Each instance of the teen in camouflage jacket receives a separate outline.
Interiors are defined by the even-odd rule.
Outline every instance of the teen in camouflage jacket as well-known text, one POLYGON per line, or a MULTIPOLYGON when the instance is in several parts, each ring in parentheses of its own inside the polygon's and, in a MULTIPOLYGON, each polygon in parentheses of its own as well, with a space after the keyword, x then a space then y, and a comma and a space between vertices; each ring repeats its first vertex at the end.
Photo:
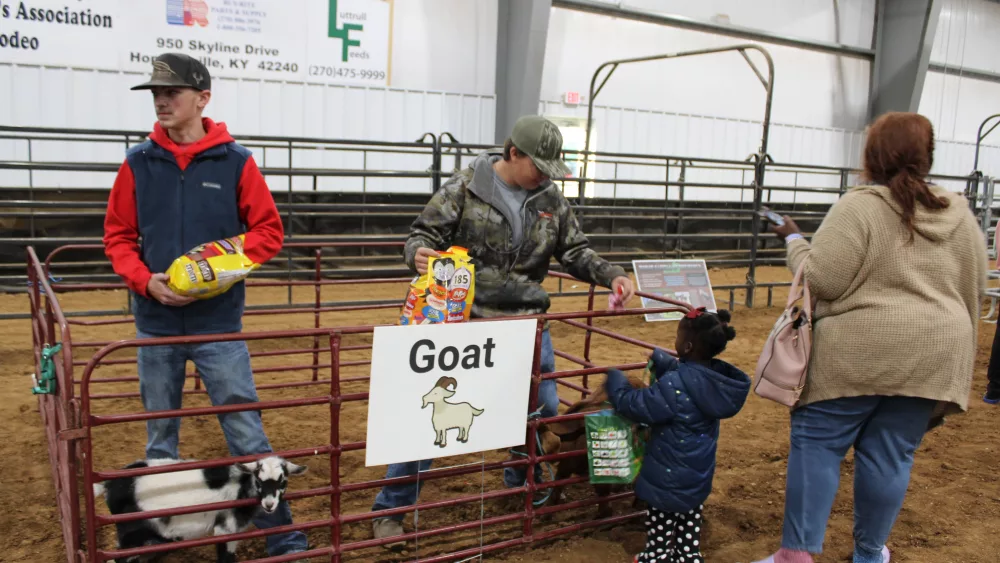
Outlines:
POLYGON ((412 226, 405 248, 405 262, 414 271, 417 250, 424 246, 441 252, 454 245, 467 248, 475 266, 475 294, 472 312, 474 318, 541 314, 548 310, 551 300, 542 285, 553 256, 565 267, 568 273, 584 281, 610 288, 615 278, 626 276, 625 271, 601 258, 590 246, 568 202, 555 184, 548 180, 529 193, 522 208, 522 233, 517 237, 511 230, 511 221, 504 206, 491 204, 494 199, 494 170, 492 164, 503 155, 499 149, 482 153, 468 168, 457 173, 435 194, 412 226))

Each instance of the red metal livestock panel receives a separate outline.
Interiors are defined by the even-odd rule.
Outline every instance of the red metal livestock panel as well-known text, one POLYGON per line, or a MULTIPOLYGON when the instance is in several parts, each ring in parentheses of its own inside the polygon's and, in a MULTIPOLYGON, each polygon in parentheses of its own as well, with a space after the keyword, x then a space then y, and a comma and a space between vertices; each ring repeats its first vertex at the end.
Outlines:
MULTIPOLYGON (((583 414, 526 420, 527 455, 523 458, 436 470, 433 474, 345 483, 340 476, 341 455, 365 449, 365 441, 343 442, 340 424, 343 405, 368 399, 368 392, 342 393, 341 383, 369 378, 340 376, 342 367, 368 365, 370 361, 344 361, 341 352, 365 350, 372 346, 344 346, 343 337, 374 333, 375 325, 321 328, 319 313, 331 310, 361 310, 353 307, 321 307, 321 285, 404 282, 410 279, 322 280, 319 271, 321 249, 316 252, 316 279, 306 282, 292 282, 317 288, 313 308, 263 311, 259 314, 313 313, 313 328, 204 336, 121 340, 116 342, 72 342, 68 325, 100 326, 110 321, 66 320, 47 277, 51 254, 44 267, 30 247, 28 255, 36 365, 46 344, 61 342, 58 394, 40 396, 69 563, 84 561, 95 563, 131 555, 150 554, 298 530, 329 529, 331 545, 291 556, 263 558, 256 561, 274 563, 318 556, 336 563, 352 552, 403 540, 414 540, 522 520, 522 536, 420 559, 426 562, 449 561, 540 541, 594 527, 624 521, 640 515, 634 511, 609 518, 575 523, 539 533, 535 527, 540 516, 630 497, 628 492, 538 508, 532 502, 539 491, 588 481, 585 476, 540 483, 529 480, 521 487, 443 500, 432 500, 390 510, 344 514, 341 495, 394 484, 441 479, 520 466, 532 473, 536 465, 586 454, 580 451, 538 455, 535 432, 542 423, 583 418, 583 414), (113 478, 163 473, 250 461, 276 454, 291 459, 320 455, 329 458, 329 484, 318 488, 288 492, 287 500, 329 497, 330 517, 274 528, 126 550, 107 550, 98 545, 98 530, 104 526, 157 516, 161 517, 250 504, 255 501, 240 501, 114 516, 98 514, 92 484, 113 478), (94 393, 93 385, 138 381, 138 377, 93 377, 97 366, 127 364, 136 361, 104 359, 116 351, 146 346, 231 341, 260 341, 311 337, 313 348, 295 347, 254 353, 253 357, 312 354, 313 363, 273 368, 313 372, 309 381, 258 385, 259 390, 329 385, 326 396, 262 401, 247 404, 188 408, 171 411, 95 414, 94 401, 138 397, 137 393, 94 393), (163 467, 103 470, 95 468, 93 430, 103 426, 165 418, 201 416, 240 411, 284 409, 327 404, 331 415, 328 443, 270 454, 200 460, 163 467), (347 541, 342 534, 343 526, 389 515, 472 503, 524 494, 523 511, 408 533, 400 538, 347 541), (72 361, 72 348, 101 347, 86 363, 72 361), (78 488, 82 484, 84 493, 84 519, 80 518, 78 488), (74 365, 84 367, 78 379, 73 378, 74 365), (330 353, 330 363, 320 363, 320 355, 330 353), (329 369, 329 379, 319 379, 319 371, 329 369), (74 398, 75 383, 80 386, 79 398, 74 398), (77 477, 77 462, 83 474, 77 477), (54 323, 61 328, 56 336, 54 323)), ((666 303, 664 308, 614 312, 593 310, 595 290, 591 285, 588 311, 521 317, 537 319, 529 409, 536 410, 538 386, 543 379, 554 379, 586 396, 588 376, 614 367, 625 370, 642 369, 645 361, 614 366, 595 366, 590 355, 591 332, 650 350, 654 345, 592 325, 595 318, 688 310, 689 305, 648 294, 639 295, 666 303), (586 331, 583 358, 557 349, 558 356, 582 366, 578 369, 541 375, 540 371, 540 342, 545 322, 559 322, 586 331), (563 380, 572 377, 583 377, 583 387, 563 380)), ((279 286, 288 282, 253 282, 247 285, 279 286)), ((95 284, 91 289, 109 289, 108 284, 95 284)), ((574 279, 553 271, 552 276, 574 279)), ((200 386, 189 393, 204 393, 200 386)))

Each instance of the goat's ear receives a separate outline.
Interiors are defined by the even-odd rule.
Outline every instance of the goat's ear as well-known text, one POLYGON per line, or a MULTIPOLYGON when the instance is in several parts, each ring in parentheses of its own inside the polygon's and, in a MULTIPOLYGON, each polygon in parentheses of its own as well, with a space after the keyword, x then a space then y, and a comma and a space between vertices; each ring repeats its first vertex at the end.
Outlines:
POLYGON ((242 473, 249 474, 253 474, 258 467, 258 461, 246 463, 240 463, 236 464, 237 469, 242 473))
POLYGON ((307 466, 299 465, 286 461, 285 464, 288 475, 298 475, 303 473, 307 471, 307 466))

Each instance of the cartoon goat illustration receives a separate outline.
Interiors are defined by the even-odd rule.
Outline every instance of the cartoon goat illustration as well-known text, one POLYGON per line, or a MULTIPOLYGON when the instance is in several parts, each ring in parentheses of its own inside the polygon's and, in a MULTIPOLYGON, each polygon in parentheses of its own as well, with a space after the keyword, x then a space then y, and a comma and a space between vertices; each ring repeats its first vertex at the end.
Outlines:
POLYGON ((462 443, 468 442, 469 430, 473 422, 474 417, 483 414, 484 410, 475 408, 470 403, 450 403, 445 400, 453 396, 457 387, 457 380, 451 377, 444 376, 439 379, 431 390, 422 397, 423 402, 422 409, 432 404, 433 412, 431 419, 436 435, 434 444, 444 448, 447 444, 447 430, 458 429, 459 433, 457 440, 462 443))

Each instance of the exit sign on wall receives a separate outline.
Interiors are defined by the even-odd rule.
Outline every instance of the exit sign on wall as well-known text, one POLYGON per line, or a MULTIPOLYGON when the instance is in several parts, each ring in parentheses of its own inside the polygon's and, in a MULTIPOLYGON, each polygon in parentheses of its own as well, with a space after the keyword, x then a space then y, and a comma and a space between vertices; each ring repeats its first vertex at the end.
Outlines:
POLYGON ((577 105, 580 103, 581 99, 579 92, 566 92, 564 95, 564 103, 568 105, 577 105))

